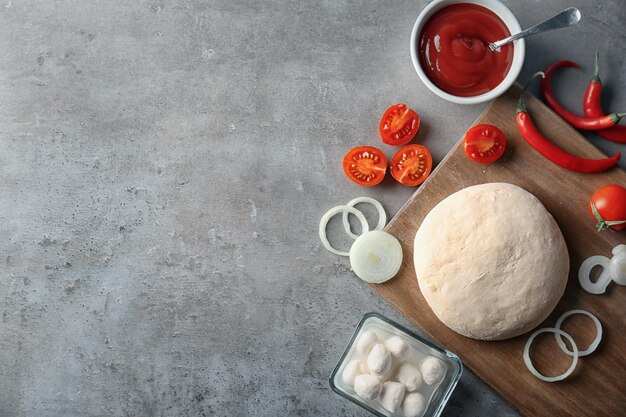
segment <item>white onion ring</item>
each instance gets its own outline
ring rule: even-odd
[[[555,328],[560,329],[561,326],[564,320],[568,317],[575,314],[582,314],[590,317],[593,321],[596,327],[596,337],[587,349],[582,351],[578,351],[578,356],[581,357],[588,355],[594,352],[598,346],[601,340],[603,331],[602,326],[600,322],[596,316],[589,312],[584,310],[577,309],[575,310],[571,310],[565,313],[558,319],[556,323]],[[555,337],[561,349],[568,355],[572,356],[573,352],[569,350],[563,341],[560,335],[556,334],[555,333]]]
[[[626,244],[620,244],[613,248],[612,252],[613,256],[610,262],[609,270],[610,270],[611,279],[616,283],[620,285],[626,285]]]
[[[329,251],[340,256],[350,256],[349,252],[340,251],[332,247],[326,235],[326,227],[330,219],[337,214],[344,212],[348,212],[355,215],[360,222],[362,227],[363,233],[369,232],[369,227],[366,219],[362,212],[352,207],[342,205],[340,206],[336,206],[330,209],[322,216],[319,226],[319,235],[323,245]]]
[[[610,260],[604,256],[596,255],[598,256],[593,256],[585,260],[581,265],[578,272],[578,277],[581,287],[586,291],[593,294],[603,294],[611,280],[609,269]],[[590,281],[590,276],[592,269],[597,266],[603,267],[602,273],[595,283]]]
[[[403,257],[402,248],[398,240],[393,236],[387,232],[374,230],[364,233],[356,239],[349,252],[351,267],[354,273],[363,280],[369,283],[382,283],[394,277],[398,272],[401,266]]]
[[[362,203],[368,203],[372,205],[377,209],[378,213],[378,224],[374,230],[383,230],[386,224],[386,213],[381,203],[374,199],[373,198],[364,196],[355,198],[347,203],[346,206],[353,207],[357,204]],[[351,230],[350,225],[348,219],[348,212],[344,210],[342,222],[343,221],[344,228],[347,234],[355,240],[358,236],[354,234]]]
[[[573,373],[576,367],[578,360],[578,349],[572,337],[563,330],[555,328],[542,328],[535,331],[529,338],[524,348],[523,359],[526,366],[533,375],[543,381],[548,382],[555,382],[563,380]],[[557,335],[562,336],[569,340],[573,348],[573,358],[572,363],[568,369],[563,374],[552,377],[547,377],[539,373],[533,365],[529,355],[530,347],[535,338],[540,334],[549,332],[554,333]]]

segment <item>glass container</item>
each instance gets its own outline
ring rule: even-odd
[[[426,401],[426,408],[421,417],[439,417],[461,376],[463,368],[461,361],[457,355],[417,335],[400,325],[377,313],[371,312],[364,315],[359,322],[348,344],[332,372],[329,381],[332,391],[380,417],[406,417],[403,411],[402,403],[394,412],[384,409],[379,398],[370,400],[359,397],[352,386],[343,380],[342,374],[346,365],[353,360],[359,360],[362,364],[367,364],[367,357],[356,350],[356,342],[364,332],[371,331],[375,333],[379,342],[383,343],[392,336],[400,336],[410,347],[408,357],[402,361],[394,361],[392,369],[381,381],[395,381],[398,366],[402,363],[410,363],[419,369],[423,360],[428,357],[434,357],[440,359],[445,365],[445,372],[442,379],[437,383],[428,386],[424,381],[416,391],[421,393]]]

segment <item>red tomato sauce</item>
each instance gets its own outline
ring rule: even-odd
[[[504,45],[498,52],[492,52],[487,44],[510,36],[510,32],[503,21],[493,12],[483,6],[467,3],[462,3],[445,7],[434,14],[424,25],[418,41],[418,53],[421,65],[429,79],[441,89],[453,95],[467,97],[483,94],[495,88],[506,76],[511,66],[513,55],[513,44]]]

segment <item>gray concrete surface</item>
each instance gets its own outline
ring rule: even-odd
[[[198,1],[0,0],[0,369],[0,416],[364,416],[368,414],[332,393],[326,380],[361,314],[373,309],[416,329],[351,273],[347,262],[321,249],[317,234],[318,219],[326,209],[360,195],[376,196],[393,216],[414,190],[386,181],[376,189],[361,189],[345,179],[338,164],[346,150],[359,144],[378,144],[377,123],[387,105],[404,101],[423,115],[424,127],[420,138],[439,162],[484,106],[457,107],[432,96],[417,79],[408,56],[408,41],[412,24],[426,1]],[[626,109],[624,8],[622,1],[507,1],[525,27],[570,5],[579,6],[585,18],[577,28],[530,39],[522,79],[558,58],[580,60],[586,72],[565,71],[556,88],[573,109],[586,84],[595,49],[602,51],[602,71],[611,110]],[[443,416],[516,416],[514,411],[469,371],[465,373]],[[605,151],[618,148],[602,143]]]

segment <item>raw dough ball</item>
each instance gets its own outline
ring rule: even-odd
[[[440,382],[445,374],[446,370],[446,366],[444,362],[439,359],[435,357],[429,356],[423,360],[420,366],[422,377],[424,381],[428,385],[432,385]]]
[[[407,342],[403,340],[400,336],[393,336],[385,341],[385,346],[394,357],[396,360],[400,361],[404,360],[409,354],[410,348]]]
[[[414,391],[419,388],[422,384],[422,376],[418,368],[408,363],[403,363],[400,367],[397,374],[397,380],[406,386],[407,391]]]
[[[356,344],[356,351],[363,355],[368,355],[373,346],[378,343],[378,339],[376,335],[373,331],[364,331],[359,337]]]
[[[538,325],[548,316],[564,293],[569,271],[569,259],[566,244],[556,222],[537,198],[520,187],[504,183],[489,183],[466,188],[445,198],[426,216],[415,236],[414,254],[415,270],[421,292],[434,313],[444,324],[464,336],[485,340],[500,340],[514,337],[527,332]]]
[[[392,365],[392,360],[390,352],[387,349],[382,343],[378,343],[373,346],[370,352],[367,359],[367,366],[370,372],[374,375],[379,377],[383,377],[387,375],[391,369]]]
[[[369,374],[362,374],[355,377],[354,388],[356,394],[360,397],[365,399],[372,400],[376,398],[380,395],[382,388],[382,384],[380,380],[376,376]]]
[[[405,386],[398,382],[388,381],[383,384],[382,391],[380,395],[380,403],[382,407],[391,412],[395,412],[395,411],[402,402],[404,396],[405,390]]]
[[[427,404],[425,399],[422,394],[415,392],[416,393],[411,393],[406,396],[402,405],[402,411],[406,417],[421,417],[424,413],[426,409]]]
[[[355,378],[359,375],[368,372],[367,366],[358,360],[351,360],[344,368],[342,374],[342,379],[345,384],[353,388]]]

